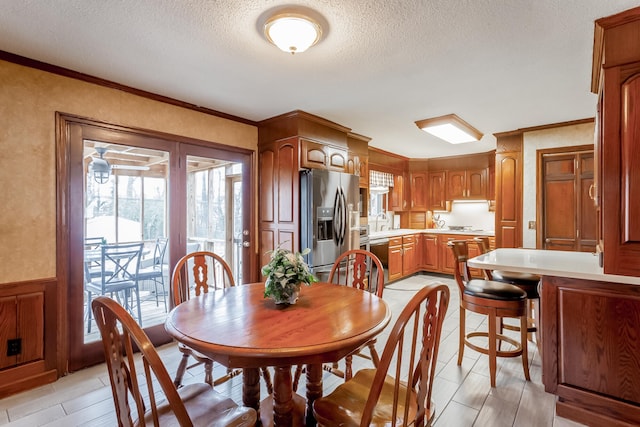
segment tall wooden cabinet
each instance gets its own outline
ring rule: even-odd
[[[496,193],[495,200],[495,234],[497,247],[515,248],[522,246],[522,158],[522,132],[496,134],[497,146],[495,158],[495,189]]]
[[[592,91],[599,94],[599,103],[596,134],[596,187],[600,226],[599,248],[605,273],[623,275],[640,276],[640,190],[640,169],[638,165],[640,152],[640,7],[596,21],[594,43]]]
[[[259,176],[260,204],[260,242],[261,265],[265,265],[269,260],[268,252],[279,246],[292,250],[299,250],[299,170],[298,154],[299,148],[297,136],[264,145],[259,148],[260,167]]]
[[[265,265],[269,259],[269,252],[278,246],[296,251],[300,250],[300,170],[315,168],[351,173],[358,175],[366,171],[368,176],[367,161],[368,153],[367,146],[369,138],[352,133],[351,129],[299,110],[261,121],[258,126],[259,208],[259,247],[260,265]],[[360,182],[368,186],[368,179]]]

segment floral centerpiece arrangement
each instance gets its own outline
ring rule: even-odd
[[[269,263],[261,268],[262,274],[266,276],[264,297],[270,297],[275,300],[276,304],[295,304],[302,284],[310,285],[318,280],[311,272],[303,257],[311,251],[308,248],[300,252],[295,253],[278,247],[271,252],[271,259]]]

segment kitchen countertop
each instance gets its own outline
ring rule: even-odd
[[[605,274],[599,264],[597,254],[582,252],[558,251],[530,249],[499,248],[485,254],[469,259],[467,264],[471,267],[494,270],[494,269],[543,275],[618,283],[640,285],[640,277],[636,277]]]
[[[369,237],[371,241],[375,241],[377,239],[384,239],[392,237],[397,237],[410,234],[422,233],[431,234],[463,235],[484,236],[494,236],[494,231],[480,230],[460,230],[438,229],[394,229],[390,230],[387,230],[369,233]]]

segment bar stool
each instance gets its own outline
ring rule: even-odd
[[[465,346],[489,356],[489,363],[491,387],[495,387],[497,357],[516,357],[521,356],[525,379],[530,380],[528,361],[527,336],[527,296],[525,291],[511,284],[479,279],[470,279],[470,272],[467,264],[468,256],[468,242],[464,240],[455,240],[448,242],[448,246],[452,249],[455,261],[455,267],[454,271],[460,294],[460,329],[458,358],[457,365],[461,365]],[[488,316],[488,331],[476,331],[467,333],[465,328],[466,320],[466,310]],[[501,318],[518,318],[520,322],[520,342],[508,337],[497,331]],[[473,337],[486,337],[488,341],[488,347],[481,347],[471,342]],[[497,344],[503,341],[511,344],[514,348],[510,350],[501,350]]]
[[[538,341],[537,332],[537,316],[535,315],[536,307],[539,306],[539,295],[538,286],[541,279],[539,275],[533,274],[499,270],[484,270],[485,276],[488,280],[512,284],[525,291],[527,295],[528,305],[528,326],[527,324],[528,339],[533,340],[532,335],[536,333],[536,342]],[[484,236],[473,238],[478,246],[480,254],[484,254],[490,250],[489,238]],[[519,326],[505,324],[503,327],[510,330],[519,330]]]

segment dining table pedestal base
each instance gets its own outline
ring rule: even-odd
[[[274,397],[271,395],[262,400],[260,404],[259,416],[263,427],[271,427],[281,425],[289,425],[295,427],[300,427],[308,425],[305,419],[305,412],[307,403],[304,397],[294,393],[291,401],[293,406],[293,410],[280,415],[274,412]],[[274,418],[276,417],[281,418],[277,424]],[[311,425],[315,425],[314,421]]]
[[[243,405],[259,410],[262,426],[316,426],[312,406],[314,401],[322,396],[322,366],[318,364],[308,364],[306,370],[307,387],[306,398],[294,392],[292,388],[291,366],[280,366],[274,367],[274,386],[273,393],[260,402],[260,377],[259,370],[255,368],[244,368],[243,373]]]

